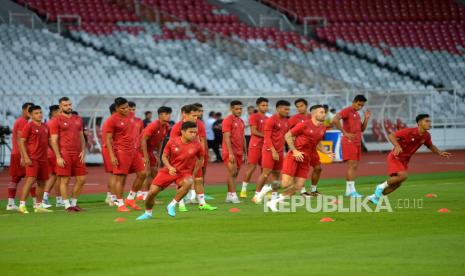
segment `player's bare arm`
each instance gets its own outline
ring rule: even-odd
[[[147,140],[150,138],[147,135],[143,135],[141,139],[141,147],[143,154],[144,158],[144,162],[146,166],[146,168],[149,168],[150,164],[150,161],[147,146]]]
[[[32,165],[32,162],[27,153],[26,147],[25,145],[26,139],[22,138],[19,139],[19,144],[18,144],[20,149],[22,164],[23,162],[24,166],[28,166]]]
[[[391,143],[394,147],[394,155],[396,156],[402,152],[402,149],[397,140],[395,133],[392,133],[388,135],[388,138]]]
[[[64,168],[65,166],[65,162],[61,155],[58,144],[58,135],[56,134],[52,134],[51,137],[51,144],[50,144],[55,154],[57,162],[57,166]]]
[[[331,159],[334,159],[335,158],[335,154],[331,151],[327,150],[324,146],[321,141],[320,141],[317,146],[317,150],[323,153],[324,154],[328,155]]]
[[[372,113],[371,112],[370,110],[366,110],[364,113],[364,120],[362,124],[362,128],[361,129],[363,133],[366,129],[368,124],[369,118],[370,118]]]
[[[289,148],[292,152],[294,157],[298,162],[302,162],[304,159],[304,153],[303,153],[296,149],[294,144],[295,136],[294,138],[290,130],[285,135],[284,137],[287,144],[288,144]]]
[[[224,137],[226,145],[229,155],[229,163],[231,163],[235,164],[235,156],[232,148],[231,139],[231,133],[229,132],[224,132]]]
[[[170,175],[176,175],[177,170],[171,165],[168,157],[164,154],[162,156],[162,160],[164,164],[168,170]]]
[[[264,134],[261,132],[257,130],[257,126],[250,126],[251,132],[251,134],[259,137],[264,137]]]
[[[118,159],[117,159],[113,149],[113,133],[107,133],[105,139],[106,137],[106,143],[108,151],[110,156],[111,162],[113,166],[118,166]]]
[[[342,119],[340,115],[341,114],[336,114],[333,119],[332,122],[335,127],[340,131],[342,132],[342,134],[350,140],[352,140],[354,138],[354,134],[346,132],[342,127],[342,125],[340,121]]]
[[[430,150],[432,152],[439,155],[440,156],[445,158],[449,158],[452,157],[452,154],[448,152],[439,150],[435,145],[432,145],[428,147]]]
[[[81,153],[79,154],[80,160],[81,163],[85,163],[86,146],[85,142],[84,133],[85,132],[81,131],[80,134],[81,149]]]

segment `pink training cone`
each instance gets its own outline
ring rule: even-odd
[[[335,220],[329,217],[325,217],[321,219],[320,218],[320,222],[334,222]]]
[[[229,212],[234,213],[236,213],[240,211],[240,209],[236,207],[232,207],[234,208],[229,209]]]
[[[443,213],[451,212],[450,211],[450,210],[446,208],[442,208],[438,210],[438,212]]]
[[[115,219],[114,222],[123,222],[126,220],[123,218],[119,217]]]
[[[427,194],[424,196],[427,198],[437,198],[437,194],[431,193]]]

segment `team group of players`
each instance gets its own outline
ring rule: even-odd
[[[120,213],[143,209],[137,205],[136,200],[145,200],[145,211],[137,220],[151,219],[156,195],[173,183],[177,184],[176,194],[166,208],[169,216],[176,216],[176,206],[179,211],[187,211],[186,202],[198,203],[199,209],[211,211],[218,209],[206,202],[204,178],[208,163],[208,151],[205,126],[201,119],[204,108],[199,103],[186,105],[181,108],[182,119],[170,129],[171,108],[163,106],[158,109],[158,119],[144,128],[142,120],[135,116],[136,104],[120,97],[109,107],[111,115],[102,126],[102,152],[105,170],[109,175],[106,203],[116,206]],[[257,112],[249,116],[251,138],[247,149],[244,135],[245,125],[241,118],[243,106],[240,101],[231,101],[230,106],[231,114],[222,121],[223,140],[222,145],[222,157],[228,173],[226,202],[240,203],[236,190],[237,177],[244,161],[248,163],[240,194],[241,198],[247,198],[247,187],[255,170],[260,166],[261,170],[252,201],[260,204],[266,194],[271,193],[271,199],[267,204],[271,210],[278,211],[278,204],[298,192],[305,196],[320,196],[317,186],[322,170],[318,151],[333,158],[334,154],[326,149],[321,142],[326,131],[324,124],[326,112],[322,105],[314,105],[309,108],[306,99],[299,99],[294,102],[298,113],[289,118],[290,102],[283,100],[277,101],[274,114],[267,118],[268,99],[260,97],[256,101]],[[50,106],[50,119],[44,125],[42,108],[31,103],[24,103],[22,116],[17,119],[13,128],[13,147],[11,156],[9,194],[7,209],[27,213],[26,199],[30,192],[33,199],[35,212],[51,212],[48,197],[54,185],[58,193],[56,206],[63,206],[67,212],[79,212],[83,209],[76,203],[86,180],[85,143],[82,118],[73,113],[71,99],[64,97],[59,100],[59,105]],[[397,189],[407,178],[407,169],[410,158],[423,144],[433,152],[448,158],[451,154],[440,150],[432,144],[429,130],[432,122],[427,114],[421,114],[416,117],[417,127],[404,129],[389,135],[389,139],[394,146],[387,159],[388,170],[390,178],[377,186],[373,195],[369,196],[371,202],[378,204],[379,199]],[[355,189],[356,170],[361,157],[362,132],[366,129],[371,113],[365,110],[363,122],[359,112],[368,100],[362,95],[357,95],[351,105],[340,111],[332,120],[333,125],[343,133],[342,142],[343,160],[347,163],[346,196],[354,198],[363,197]],[[124,186],[128,175],[133,173],[137,174],[127,197],[123,199]],[[18,208],[15,203],[16,186],[26,176]],[[71,177],[76,177],[76,182],[69,199],[67,188]],[[307,178],[311,179],[310,192],[306,191],[304,184]],[[163,148],[163,142],[169,134],[169,140]],[[285,143],[290,150],[285,152]],[[37,192],[34,186],[37,182]]]

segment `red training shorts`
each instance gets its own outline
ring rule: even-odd
[[[64,168],[61,167],[57,165],[56,170],[56,174],[59,176],[63,176],[67,177],[74,176],[83,176],[87,174],[86,165],[85,163],[80,161],[79,153],[72,154],[68,153],[65,153],[61,155],[65,162]]]
[[[265,168],[270,169],[276,171],[281,171],[283,166],[284,159],[284,155],[283,152],[278,152],[279,158],[277,161],[273,159],[272,155],[271,150],[262,149],[262,157],[261,164],[262,168]]]
[[[162,168],[158,173],[156,177],[153,179],[152,184],[160,187],[164,189],[170,185],[171,183],[175,182],[177,186],[185,179],[188,178],[192,178],[192,174],[178,173],[174,176],[169,174],[169,172],[167,168]]]
[[[354,143],[350,141],[346,141],[344,140],[341,142],[342,148],[343,161],[345,161],[352,160],[357,161],[361,160],[361,144],[359,143]]]
[[[393,153],[389,153],[388,157],[387,158],[388,174],[391,175],[389,176],[394,175],[401,171],[407,171],[408,167],[408,162],[407,162],[396,157]]]
[[[48,180],[49,176],[48,160],[32,160],[32,165],[28,166],[25,168],[26,172],[26,177],[34,177],[39,181],[44,181]]]

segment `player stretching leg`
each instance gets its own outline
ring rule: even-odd
[[[256,190],[258,192],[251,201],[259,204],[268,192],[273,191],[273,197],[276,198],[278,197],[277,189],[279,185],[279,173],[282,169],[284,156],[284,144],[285,142],[284,137],[288,130],[287,118],[290,108],[290,102],[283,100],[279,100],[276,104],[276,113],[266,120],[264,130],[264,144],[262,150],[262,172],[259,178],[258,178]],[[271,172],[273,173],[275,178],[275,182],[273,186],[265,184]]]
[[[371,114],[368,110],[364,112],[364,120],[362,124],[359,112],[368,100],[362,95],[357,95],[353,100],[352,105],[343,109],[334,117],[332,121],[336,128],[340,130],[343,134],[342,141],[342,150],[343,160],[347,162],[346,189],[345,195],[349,197],[356,198],[363,197],[356,191],[355,182],[357,167],[361,157],[361,147],[362,133],[366,128]],[[343,121],[343,126],[340,122],[341,118]]]
[[[186,195],[193,182],[193,176],[201,167],[203,163],[204,154],[202,145],[198,142],[197,135],[197,126],[195,122],[187,121],[182,123],[181,130],[181,137],[177,136],[170,139],[166,145],[162,156],[162,160],[165,166],[159,172],[153,181],[145,202],[145,213],[138,217],[137,220],[146,220],[152,218],[152,209],[154,204],[154,200],[156,196],[173,182],[177,184],[178,188],[175,196],[167,207],[167,214],[173,218],[176,214],[176,206],[181,199]]]
[[[204,150],[208,150],[208,147],[205,147],[206,132],[204,124],[198,118],[199,107],[192,105],[186,105],[181,108],[182,116],[182,120],[175,124],[172,128],[170,135],[170,140],[176,137],[180,137],[182,134],[181,128],[183,123],[189,121],[196,123],[197,127],[197,133],[196,140],[200,143]],[[217,209],[217,208],[207,203],[204,195],[203,176],[202,170],[197,170],[197,173],[193,175],[194,177],[194,185],[200,210],[205,210],[212,211]],[[187,208],[183,205],[185,201],[181,200],[179,204],[180,211],[187,211]]]
[[[35,212],[40,213],[54,212],[42,207],[42,200],[45,184],[45,182],[48,178],[47,150],[49,142],[49,134],[47,126],[42,123],[43,116],[42,111],[40,106],[31,106],[28,111],[31,116],[31,120],[23,129],[19,145],[23,164],[26,166],[26,179],[21,196],[20,203],[19,212],[25,214],[29,213],[26,207],[26,200],[32,186],[37,180],[38,196],[36,204]]]
[[[169,122],[171,118],[172,109],[169,107],[163,106],[158,109],[158,120],[150,123],[144,130],[142,134],[141,143],[141,152],[143,156],[145,165],[147,169],[147,176],[144,182],[142,189],[142,193],[138,195],[138,199],[145,199],[148,193],[149,187],[153,179],[157,174],[160,164],[159,157],[159,153],[162,147],[162,143],[169,132]]]
[[[224,119],[222,125],[223,138],[222,145],[222,155],[225,166],[226,165],[228,173],[227,182],[228,191],[226,199],[226,202],[236,203],[240,203],[236,193],[235,182],[243,161],[245,146],[246,145],[244,133],[245,125],[241,118],[242,112],[242,102],[234,100],[230,104],[230,108],[231,114]]]
[[[251,131],[251,137],[248,150],[247,159],[247,170],[244,177],[241,190],[240,197],[245,199],[247,196],[247,187],[255,170],[257,166],[261,164],[261,153],[263,145],[264,129],[265,122],[267,118],[265,114],[268,112],[268,99],[260,97],[256,100],[257,112],[249,116],[249,124]]]
[[[311,107],[310,111],[312,116],[310,120],[306,120],[297,124],[290,131],[286,133],[285,138],[290,150],[286,156],[282,172],[282,176],[281,187],[286,189],[277,199],[273,199],[266,204],[274,212],[278,211],[277,207],[278,203],[283,201],[302,189],[309,174],[310,167],[314,168],[320,165],[317,149],[333,158],[334,154],[323,147],[320,141],[323,139],[326,129],[323,123],[326,117],[325,108],[321,105],[316,105]],[[313,182],[311,183],[316,186],[317,183]]]
[[[431,136],[428,131],[431,127],[431,121],[428,114],[420,114],[416,117],[417,127],[415,128],[406,128],[390,134],[388,137],[394,148],[388,155],[387,160],[389,179],[377,186],[373,195],[369,197],[371,202],[378,204],[380,198],[384,195],[388,195],[400,187],[402,183],[406,181],[408,176],[407,170],[410,159],[423,144],[434,153],[442,157],[448,158],[452,156],[450,153],[439,150],[436,146],[432,144]]]

